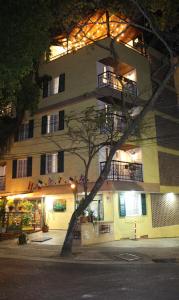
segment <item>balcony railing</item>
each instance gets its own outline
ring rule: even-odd
[[[1,192],[3,190],[5,190],[5,176],[0,176],[0,188]]]
[[[122,132],[126,129],[127,123],[126,117],[124,116],[118,116],[117,114],[113,113],[106,113],[106,117],[104,122],[105,123],[101,124],[100,131],[100,133],[106,133],[114,131]]]
[[[113,160],[111,164],[110,172],[109,173],[107,179],[117,181],[115,180],[124,181],[138,181],[142,182],[143,181],[142,164],[137,163],[133,163],[120,161]],[[100,170],[102,171],[105,165],[105,162],[100,162]]]
[[[120,42],[125,44],[128,47],[133,49],[139,53],[145,56],[147,56],[147,53],[146,48],[144,44],[143,39],[141,36],[138,36],[126,43],[121,41]]]
[[[106,71],[98,75],[98,88],[106,87],[110,87],[123,93],[131,95],[135,97],[137,96],[137,89],[136,82],[135,82],[124,77],[120,75],[118,75],[110,71]]]

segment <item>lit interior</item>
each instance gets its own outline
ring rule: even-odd
[[[126,162],[137,163],[142,163],[142,152],[140,148],[132,148],[134,149],[130,149],[126,151],[120,150],[116,151],[114,158],[114,160],[122,161]]]
[[[130,217],[135,216],[141,216],[142,214],[141,198],[141,194],[135,191],[127,191],[129,192],[124,192],[120,194],[124,197],[125,202],[126,216]]]
[[[113,15],[109,16],[109,29],[107,23],[106,13],[102,12],[97,12],[97,13],[89,18],[89,17],[83,21],[78,24],[71,32],[68,38],[64,36],[60,36],[56,37],[56,45],[51,46],[50,49],[51,50],[50,61],[60,56],[76,51],[81,48],[94,42],[95,41],[100,40],[106,38],[110,33],[110,37],[115,38],[117,42],[123,42],[129,46],[133,46],[132,40],[137,36],[139,32],[135,29],[128,25],[128,21],[124,18]]]

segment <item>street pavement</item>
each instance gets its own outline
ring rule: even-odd
[[[65,236],[65,232],[54,231],[45,234],[37,233],[30,235],[28,244],[24,245],[18,245],[17,239],[0,242],[0,300],[15,300],[19,299],[28,300],[78,300],[82,299],[107,300],[158,300],[159,297],[163,300],[179,300],[179,238],[164,239],[128,240],[124,240],[83,247],[73,247],[73,252],[71,257],[64,259],[60,258],[60,251]],[[43,242],[34,242],[34,240],[41,240],[51,238]]]
[[[179,300],[179,265],[174,263],[163,264],[163,263],[138,264],[134,263],[116,264],[91,264],[87,263],[81,264],[63,263],[59,261],[32,261],[20,259],[10,259],[0,258],[0,299],[5,300],[15,300],[19,299],[28,300],[78,300],[82,299],[107,300],[158,300],[159,298],[163,300]]]

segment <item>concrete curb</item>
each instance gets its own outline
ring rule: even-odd
[[[148,261],[141,261],[143,260],[130,262],[125,261],[109,260],[105,259],[107,260],[91,259],[92,260],[86,259],[74,259],[68,258],[70,259],[58,258],[47,258],[27,256],[9,255],[1,255],[0,253],[0,258],[5,259],[11,259],[22,260],[35,261],[54,262],[60,263],[79,264],[108,264],[118,265],[122,264],[123,265],[128,264],[126,265],[143,264],[154,264],[154,262],[152,260]]]

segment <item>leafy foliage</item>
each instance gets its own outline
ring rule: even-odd
[[[0,20],[0,35],[1,39],[0,58],[0,134],[0,152],[2,153],[7,150],[9,143],[9,138],[22,120],[24,111],[28,109],[32,112],[37,108],[40,90],[34,79],[37,74],[37,67],[40,58],[48,48],[50,43],[50,28],[53,22],[52,4],[50,0],[45,1],[41,0],[33,0],[25,1],[19,0],[15,1],[11,0],[1,1]],[[12,108],[13,114],[8,112],[10,111],[6,108]],[[16,118],[14,113],[14,112],[16,112]]]

